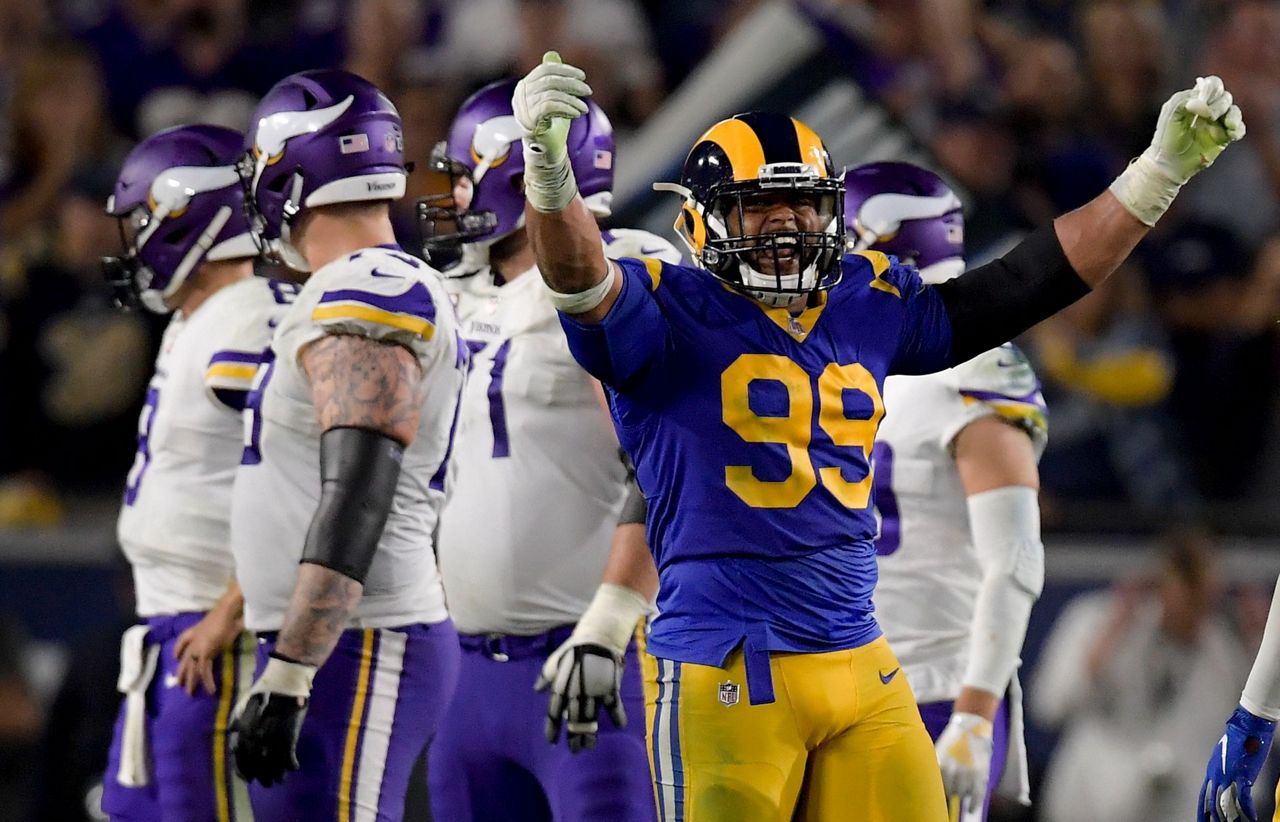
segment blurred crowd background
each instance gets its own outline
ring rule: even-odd
[[[169,125],[207,121],[244,129],[256,99],[286,73],[322,66],[344,66],[379,84],[402,110],[408,157],[422,164],[465,95],[487,81],[530,69],[550,46],[582,68],[619,134],[619,172],[645,183],[620,187],[617,224],[671,225],[671,204],[654,204],[646,183],[674,173],[695,135],[717,118],[720,104],[828,111],[817,124],[840,164],[907,156],[943,172],[966,201],[969,251],[976,262],[999,253],[1030,228],[1095,196],[1148,142],[1158,109],[1169,94],[1207,72],[1220,75],[1244,112],[1249,136],[1192,183],[1118,277],[1021,340],[1039,369],[1050,406],[1051,441],[1042,465],[1050,583],[1033,619],[1023,676],[1028,693],[1037,809],[997,808],[1001,819],[1158,820],[1189,817],[1203,763],[1243,684],[1280,565],[1280,450],[1276,439],[1280,300],[1280,3],[1257,0],[388,0],[25,0],[0,4],[0,707],[0,818],[88,820],[117,701],[114,688],[118,633],[131,619],[129,579],[114,544],[114,517],[162,321],[112,310],[97,259],[120,249],[117,228],[102,210],[119,162],[135,141]],[[403,246],[417,250],[413,179],[395,214]],[[804,54],[775,73],[772,48]],[[858,116],[842,121],[837,100],[856,100]]]

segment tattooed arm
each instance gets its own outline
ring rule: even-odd
[[[327,659],[362,595],[364,577],[389,512],[398,474],[400,452],[414,440],[425,395],[425,380],[414,354],[401,346],[352,335],[332,335],[321,338],[303,349],[299,358],[311,382],[313,399],[322,431],[322,499],[310,526],[299,575],[276,647],[276,654],[317,667]]]

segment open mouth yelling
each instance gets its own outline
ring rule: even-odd
[[[801,250],[798,238],[793,235],[775,236],[768,244],[762,243],[752,254],[754,267],[763,273],[776,276],[793,276],[799,273],[801,266]]]

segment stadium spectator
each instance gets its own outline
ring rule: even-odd
[[[0,354],[0,414],[7,422],[0,459],[0,525],[55,524],[61,517],[58,489],[116,490],[129,464],[147,366],[153,356],[151,330],[138,315],[121,315],[111,307],[98,267],[100,255],[120,247],[115,224],[102,212],[110,180],[87,172],[77,176],[58,192],[51,208],[55,216],[49,240],[30,249],[11,249],[0,271],[0,313],[7,327]]]
[[[635,127],[658,105],[662,84],[661,70],[640,4],[634,0],[456,0],[447,10],[441,58],[472,86],[506,74],[519,74],[538,64],[548,44],[555,44],[565,60],[581,67],[593,76],[593,100],[609,113],[615,127]]]
[[[1232,711],[1247,672],[1252,648],[1261,635],[1244,638],[1217,603],[1222,590],[1209,539],[1188,531],[1170,538],[1150,576],[1117,584],[1112,590],[1083,595],[1067,606],[1050,635],[1029,694],[1033,716],[1042,724],[1062,731],[1062,739],[1050,766],[1042,799],[1042,818],[1054,822],[1144,822],[1184,818],[1195,802],[1204,765],[1203,754],[1221,732],[1221,717]]]
[[[0,243],[6,245],[21,244],[29,239],[27,231],[48,222],[57,209],[58,198],[77,172],[112,164],[123,152],[103,122],[103,81],[94,60],[79,46],[61,41],[32,52],[16,71],[10,118],[11,171],[0,187]]]
[[[50,27],[49,15],[43,0],[34,0],[24,3],[6,3],[0,6],[0,180],[9,175],[9,152],[11,148],[11,125],[8,119],[14,91],[14,83],[19,66],[26,62],[28,55],[42,42]]]
[[[1166,327],[1177,370],[1169,406],[1180,431],[1196,432],[1184,442],[1201,491],[1213,498],[1238,498],[1254,489],[1257,470],[1273,428],[1276,381],[1259,375],[1275,375],[1279,366],[1275,320],[1280,313],[1280,235],[1273,236],[1256,256],[1230,229],[1212,223],[1194,222],[1171,225],[1145,249],[1148,276],[1155,298],[1155,311]],[[1219,424],[1223,408],[1230,408],[1231,425]]]
[[[8,614],[0,618],[0,704],[4,705],[4,711],[0,713],[0,807],[5,810],[7,818],[23,818],[32,783],[33,772],[29,766],[37,744],[43,720],[41,707],[31,692],[24,667],[24,652],[27,639],[21,625]]]
[[[1113,278],[1076,304],[1037,327],[1030,336],[1030,351],[1045,382],[1045,392],[1051,411],[1054,435],[1041,463],[1042,484],[1046,493],[1062,497],[1092,499],[1123,498],[1151,521],[1200,522],[1202,505],[1165,404],[1173,384],[1173,363],[1161,329],[1148,312],[1146,294],[1135,271],[1130,276]]]
[[[1107,139],[1126,160],[1142,152],[1149,141],[1150,122],[1154,122],[1167,93],[1169,53],[1167,23],[1160,5],[1106,0],[1080,5],[1078,25],[1082,35],[1084,67],[1089,84],[1088,128]]]
[[[1200,219],[1228,226],[1250,247],[1258,247],[1280,222],[1280,4],[1247,0],[1231,4],[1223,21],[1210,32],[1203,45],[1200,72],[1216,72],[1231,86],[1239,104],[1249,111],[1249,139],[1242,144],[1245,150],[1230,159],[1211,183],[1189,186],[1186,208]]]

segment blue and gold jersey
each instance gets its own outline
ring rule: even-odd
[[[939,296],[922,284],[915,270],[876,252],[847,256],[843,280],[800,315],[767,307],[723,285],[701,270],[649,260],[619,260],[624,282],[618,301],[600,324],[583,324],[562,316],[571,349],[583,367],[606,384],[619,437],[632,458],[649,506],[647,534],[660,574],[659,615],[652,624],[649,649],[660,657],[717,666],[745,639],[748,671],[767,671],[767,651],[814,652],[856,647],[879,636],[870,601],[876,577],[870,455],[883,410],[881,388],[888,373],[925,373],[950,366],[950,324]],[[751,681],[752,702],[768,701],[767,681]]]

